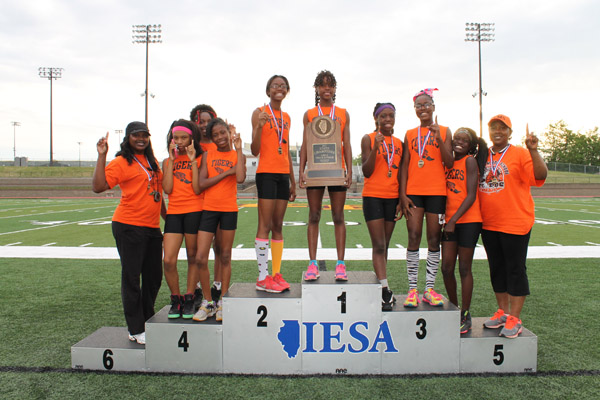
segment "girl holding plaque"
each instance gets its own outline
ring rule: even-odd
[[[534,222],[534,203],[530,190],[530,186],[543,186],[547,175],[547,167],[537,149],[539,139],[526,128],[526,148],[511,145],[512,123],[508,117],[500,114],[492,118],[488,123],[490,139],[492,143],[483,175],[479,183],[479,195],[483,225],[481,236],[488,260],[491,281],[498,305],[498,309],[494,315],[483,324],[485,328],[502,328],[499,335],[514,339],[523,331],[520,316],[526,297],[530,294],[526,266],[527,250],[532,227]]]
[[[106,158],[108,147],[108,134],[97,142],[98,159],[93,175],[92,188],[95,193],[100,193],[119,185],[122,193],[121,200],[114,213],[112,220],[112,230],[121,262],[121,293],[124,312],[129,334],[129,340],[145,345],[145,321],[154,315],[154,304],[162,282],[162,235],[160,229],[160,216],[165,217],[166,211],[162,197],[162,175],[151,146],[149,129],[144,122],[132,122],[126,126],[126,133],[116,157],[106,166]]]
[[[363,212],[372,242],[372,254],[374,270],[382,286],[382,311],[391,311],[395,300],[387,282],[387,257],[389,244],[395,225],[396,215],[401,212],[399,205],[399,189],[400,167],[402,155],[402,141],[392,135],[395,122],[395,106],[390,103],[377,103],[373,113],[376,124],[376,130],[362,138],[361,145],[362,168],[365,179],[362,195],[363,199]]]
[[[168,314],[168,318],[178,318],[191,319],[195,312],[195,291],[198,280],[196,258],[198,229],[202,208],[203,196],[198,195],[199,191],[198,178],[198,163],[201,159],[200,132],[196,124],[190,121],[181,119],[173,123],[167,136],[167,142],[169,157],[163,161],[164,176],[162,185],[164,192],[169,196],[167,215],[164,228],[164,276],[171,293],[171,305]],[[188,267],[187,278],[187,290],[183,296],[180,292],[177,264],[179,252],[184,238],[186,249]]]
[[[405,138],[400,183],[400,201],[403,214],[406,218],[408,234],[407,258],[407,269],[409,288],[408,295],[404,307],[417,307],[419,303],[418,291],[419,247],[421,240],[424,216],[426,221],[426,233],[428,248],[425,291],[422,300],[434,306],[443,306],[443,298],[433,290],[440,259],[440,236],[446,205],[446,179],[444,167],[451,168],[453,164],[450,129],[439,125],[433,115],[435,108],[432,92],[438,89],[429,89],[420,90],[413,98],[415,111],[420,123],[418,127],[407,131]]]
[[[282,234],[283,220],[286,210],[288,201],[294,201],[296,196],[295,180],[289,146],[290,116],[281,110],[281,105],[290,88],[287,78],[281,75],[274,75],[268,81],[266,87],[266,94],[270,99],[270,103],[255,109],[252,115],[252,137],[251,150],[253,155],[260,156],[256,174],[256,182],[258,194],[258,224],[255,245],[259,274],[256,284],[256,290],[279,293],[290,288],[281,273],[281,265],[284,241]],[[271,233],[272,269],[272,276],[268,271],[269,233]]]
[[[222,296],[228,291],[231,275],[231,261],[232,247],[237,227],[238,208],[237,201],[237,184],[244,182],[246,175],[245,157],[242,152],[242,142],[239,134],[236,134],[235,127],[219,118],[215,118],[208,123],[207,132],[217,146],[217,150],[209,150],[202,156],[199,174],[199,190],[205,193],[203,210],[198,231],[198,244],[197,257],[200,281],[204,298],[199,309],[192,318],[197,321],[203,321],[216,314],[216,321],[222,321]],[[215,237],[218,237],[222,270],[222,294],[220,298],[212,298],[210,287],[210,273],[208,269],[208,260],[211,243]]]
[[[319,234],[319,224],[321,216],[322,204],[325,187],[321,186],[306,187],[305,170],[307,162],[307,148],[306,127],[315,118],[322,115],[327,115],[334,121],[338,121],[341,129],[342,156],[346,171],[344,185],[327,187],[330,199],[335,236],[337,255],[338,260],[336,264],[335,275],[336,280],[343,281],[347,280],[346,268],[344,260],[345,254],[346,229],[344,218],[344,208],[346,197],[346,192],[352,182],[352,155],[350,139],[350,117],[346,110],[335,105],[335,99],[337,83],[335,77],[330,71],[324,70],[319,73],[314,81],[315,95],[315,107],[307,111],[303,118],[304,130],[299,169],[299,187],[307,189],[307,197],[309,208],[309,219],[307,231],[307,236],[310,262],[304,275],[304,280],[311,281],[319,278],[319,271],[316,259],[316,252]]]
[[[477,194],[478,178],[483,172],[487,155],[487,145],[471,128],[459,128],[454,135],[452,142],[454,154],[454,162],[453,167],[446,170],[447,186],[447,197],[444,230],[442,234],[442,271],[445,286],[450,302],[458,307],[457,286],[455,275],[455,265],[458,256],[461,285],[461,318],[460,333],[467,333],[471,328],[471,315],[469,311],[473,288],[473,279],[471,270],[474,251],[481,231],[482,223],[479,202]]]

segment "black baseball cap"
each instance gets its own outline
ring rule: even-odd
[[[129,123],[126,128],[126,135],[129,135],[133,133],[142,132],[147,132],[150,136],[149,130],[146,124],[142,122],[136,121]]]

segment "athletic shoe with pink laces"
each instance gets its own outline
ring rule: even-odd
[[[431,305],[432,306],[443,306],[444,302],[442,296],[437,293],[432,289],[434,288],[429,288],[424,292],[423,297],[423,301]]]
[[[289,284],[283,277],[281,273],[277,273],[272,278],[274,282],[280,285],[283,289],[284,290],[288,290],[290,289],[290,285]]]
[[[344,262],[338,262],[336,266],[335,273],[335,277],[336,281],[347,281],[348,279],[346,272],[346,267]]]
[[[308,266],[307,269],[304,274],[304,280],[307,281],[313,281],[319,278],[320,277],[318,267],[316,261],[311,261]]]
[[[410,308],[414,308],[418,307],[420,301],[417,289],[410,289],[408,293],[407,297],[404,303],[404,307]]]
[[[265,291],[271,293],[280,293],[284,290],[285,290],[283,287],[273,280],[273,278],[271,275],[267,275],[265,279],[259,282],[257,277],[256,288],[256,290]]]

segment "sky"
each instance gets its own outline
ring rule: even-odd
[[[418,125],[411,97],[422,88],[438,87],[435,97],[438,122],[454,131],[463,125],[479,131],[478,72],[478,43],[465,41],[465,22],[495,23],[495,41],[482,43],[483,102],[484,138],[488,119],[497,114],[506,114],[513,120],[513,142],[520,143],[527,122],[531,130],[540,134],[551,123],[564,119],[572,130],[587,130],[599,125],[597,93],[600,88],[600,2],[593,0],[508,0],[348,1],[178,0],[1,0],[0,11],[0,160],[12,160],[14,143],[17,155],[34,160],[49,160],[50,144],[50,82],[38,76],[39,67],[63,67],[62,78],[53,82],[53,160],[78,160],[96,160],[96,141],[109,131],[109,160],[117,150],[119,136],[114,132],[135,120],[144,121],[145,45],[132,43],[132,24],[162,24],[162,43],[149,46],[149,124],[155,154],[161,159],[167,156],[165,138],[172,120],[187,118],[195,104],[210,103],[219,115],[235,125],[245,143],[251,140],[251,114],[255,108],[269,102],[265,92],[266,82],[274,73],[287,76],[291,89],[281,108],[292,116],[291,144],[302,143],[302,114],[314,105],[314,80],[319,70],[332,70],[338,83],[336,104],[349,112],[353,154],[359,155],[361,137],[375,129],[372,114],[376,102],[393,102],[397,109],[395,133],[403,139],[405,131]]]

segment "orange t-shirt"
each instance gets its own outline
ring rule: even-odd
[[[115,211],[112,220],[118,222],[131,225],[155,228],[160,227],[160,214],[162,201],[155,202],[151,192],[156,191],[162,194],[162,171],[151,171],[145,155],[134,155],[138,162],[133,160],[131,164],[122,156],[117,157],[108,164],[105,169],[106,181],[111,189],[117,185],[121,188],[122,196],[120,202]]]
[[[204,196],[195,194],[192,184],[192,168],[196,168],[192,164],[186,153],[177,157],[174,162],[173,169],[173,187],[171,192],[168,196],[168,205],[167,214],[183,214],[202,211],[203,201]],[[202,155],[197,158],[197,165],[200,165]],[[169,158],[165,160],[165,168],[171,161]]]
[[[453,164],[453,168],[446,170],[447,186],[447,193],[445,219],[448,221],[452,218],[467,196],[467,174],[466,161],[468,157],[473,157],[468,155],[459,160],[455,160]],[[458,219],[456,223],[467,223],[482,222],[479,200],[476,192],[475,200],[471,207]]]
[[[546,180],[536,180],[534,175],[533,164],[529,151],[521,147],[511,145],[505,152],[496,170],[496,182],[491,170],[489,154],[484,173],[479,183],[479,197],[483,222],[483,229],[519,235],[526,235],[531,229],[534,222],[534,203],[530,190],[530,186],[542,186]],[[495,167],[502,154],[496,154],[492,157]]]
[[[217,147],[215,143],[211,141],[212,142],[206,143],[200,142],[200,146],[203,152],[206,152],[210,150],[217,150]]]
[[[446,182],[445,169],[443,164],[438,142],[435,138],[433,134],[430,134],[423,150],[422,157],[425,165],[421,168],[417,167],[420,159],[419,154],[418,135],[419,127],[407,131],[405,139],[410,155],[410,161],[408,167],[408,175],[406,191],[406,195],[415,195],[446,196]],[[440,133],[443,141],[445,141],[448,128],[440,125]],[[420,128],[421,143],[424,142],[428,132],[426,128]]]
[[[277,110],[273,110],[276,121],[275,122],[268,106],[263,106],[260,110],[269,114],[269,119],[262,128],[261,140],[259,152],[259,161],[256,173],[269,173],[290,174],[289,159],[289,140],[290,118],[287,113]],[[279,152],[279,139],[277,129],[277,125],[281,131],[283,121],[283,127],[281,149],[281,155]]]
[[[375,161],[375,166],[373,172],[369,178],[365,177],[364,185],[362,193],[362,197],[373,197],[389,199],[399,197],[399,188],[398,175],[402,154],[402,141],[392,135],[391,137],[384,137],[384,141],[377,149],[373,149],[375,137],[378,132],[373,132],[367,135],[370,137],[372,151],[376,151],[377,155]],[[388,161],[388,154],[392,154],[391,176],[388,175],[389,170]]]
[[[204,202],[204,210],[212,211],[231,212],[238,212],[237,199],[237,184],[236,175],[234,174],[223,179],[216,184],[208,188],[204,191],[205,195]],[[225,152],[215,151],[209,151],[205,153],[208,178],[216,176],[234,167],[237,163],[237,152],[234,150]]]
[[[344,154],[344,131],[346,123],[346,109],[342,108],[336,106],[335,109],[333,119],[334,121],[338,121],[340,123],[341,145],[342,165],[345,170],[346,166]],[[307,113],[308,122],[310,123],[313,119],[319,116],[319,110],[317,106],[313,108],[308,110]],[[329,116],[331,111],[331,107],[321,107],[323,115]]]

